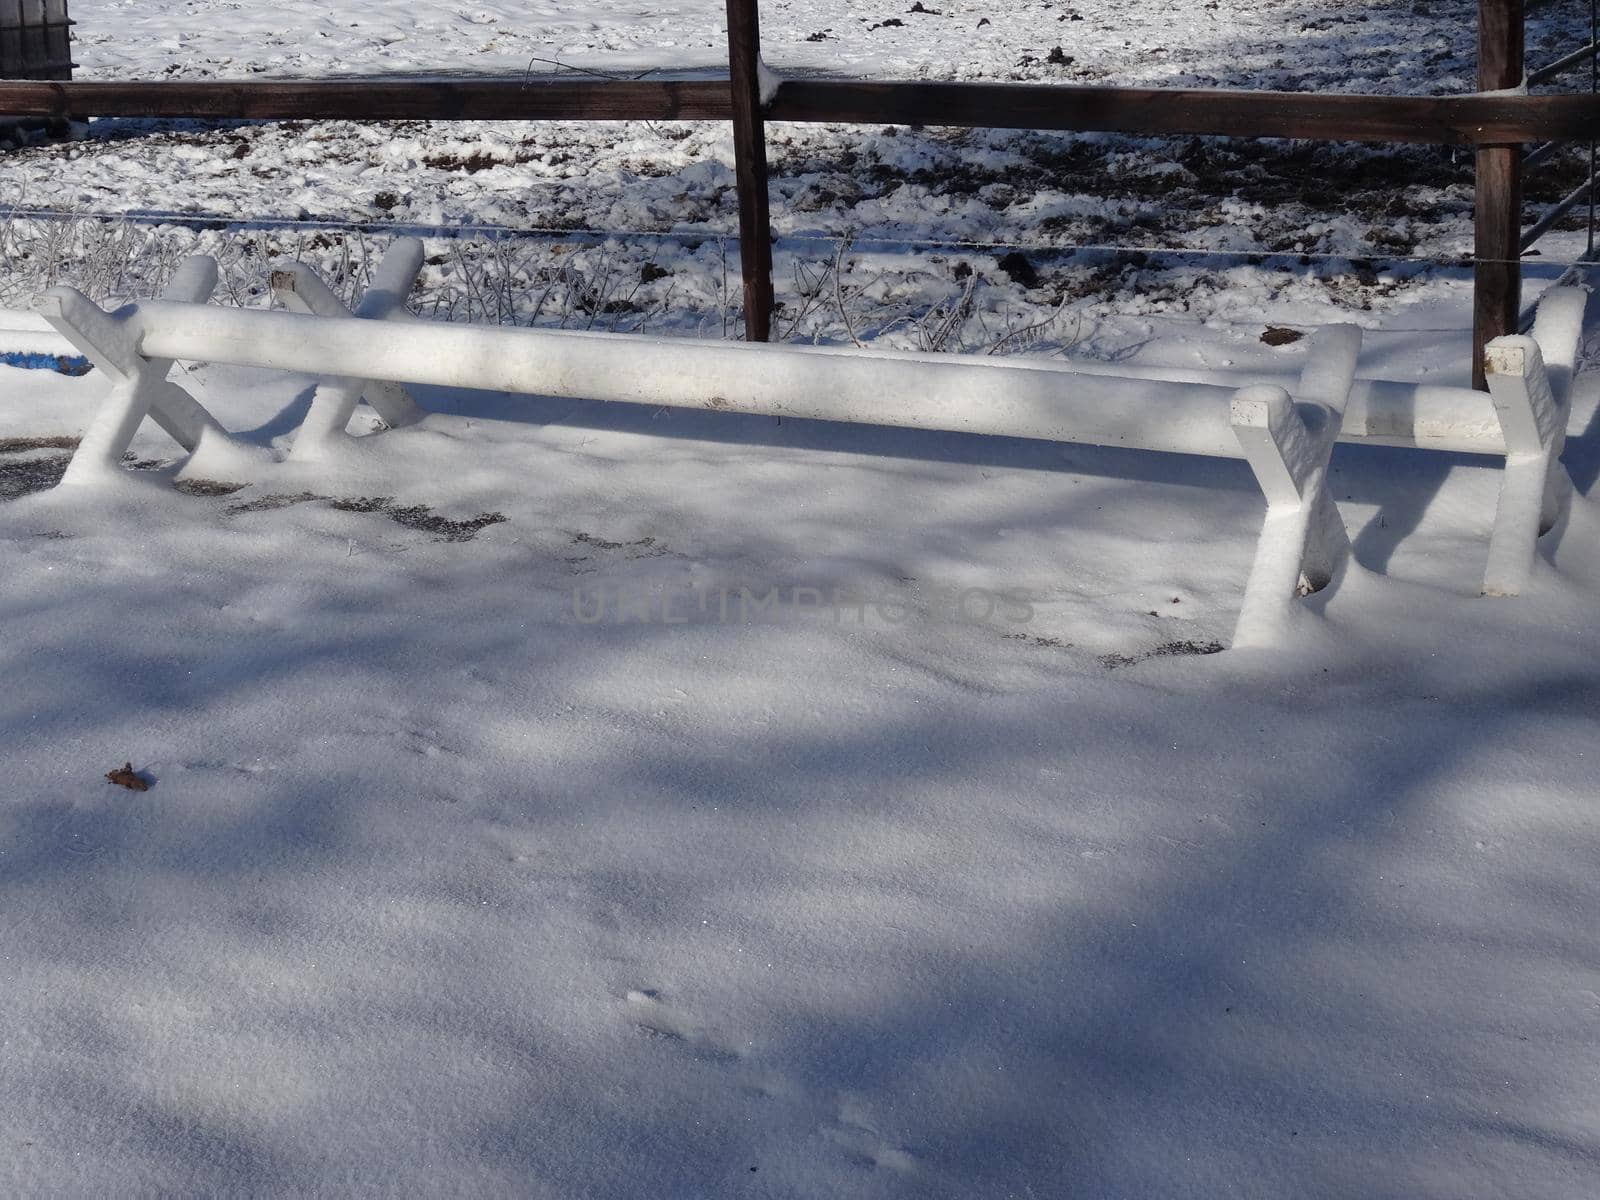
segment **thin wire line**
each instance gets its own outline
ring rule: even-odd
[[[127,211],[69,210],[14,206],[0,211],[0,219],[73,220],[82,219],[204,229],[337,231],[377,236],[418,236],[450,239],[476,235],[495,237],[614,239],[647,238],[665,241],[718,241],[738,243],[737,233],[693,228],[662,230],[521,226],[479,222],[452,224],[391,222],[359,223],[325,219],[264,216],[239,219],[218,215]],[[1464,268],[1479,263],[1527,262],[1522,259],[1479,258],[1467,252],[1456,255],[1401,255],[1392,253],[1257,249],[1219,250],[1182,246],[1097,243],[1032,243],[915,237],[877,237],[842,234],[778,234],[776,243],[836,245],[848,237],[854,247],[995,250],[1028,250],[1042,253],[1179,256],[1204,259],[1291,259],[1312,261],[1389,263]]]

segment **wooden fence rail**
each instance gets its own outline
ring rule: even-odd
[[[929,125],[1061,131],[1310,139],[1359,142],[1462,145],[1531,143],[1546,140],[1587,140],[1600,125],[1600,98],[1591,94],[1411,96],[1040,84],[881,82],[788,79],[778,82],[762,112],[765,122]],[[676,81],[360,80],[104,82],[0,81],[0,114],[19,117],[117,117],[267,120],[653,120],[730,121],[735,111],[728,79]]]
[[[395,81],[388,80],[0,82],[0,114],[18,117],[88,118],[95,117],[267,120],[452,120],[475,121],[530,120],[683,120],[726,121],[733,115],[727,80],[654,81],[572,80],[526,82],[496,79]]]

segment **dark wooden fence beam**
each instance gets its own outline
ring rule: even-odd
[[[1144,134],[1181,134],[1434,144],[1518,144],[1554,139],[1587,141],[1600,126],[1600,98],[1593,95],[1472,95],[1427,97],[1014,84],[791,80],[781,83],[764,115],[767,121],[934,125]],[[727,80],[655,81],[454,81],[298,80],[294,81],[0,82],[0,113],[21,117],[92,116],[283,120],[732,120],[733,102]]]
[[[1166,135],[1206,135],[1421,144],[1529,143],[1553,139],[1587,140],[1600,125],[1600,99],[1592,95],[1463,95],[1434,97],[1200,89],[970,83],[785,80],[766,111],[767,120],[820,123],[905,124]]]
[[[1474,309],[1472,378],[1475,389],[1487,390],[1484,351],[1490,340],[1517,331],[1520,310],[1522,229],[1522,148],[1515,144],[1480,144],[1476,153],[1474,224],[1475,234]],[[1478,87],[1480,92],[1518,87],[1524,79],[1524,0],[1479,0]]]
[[[729,120],[733,114],[726,80],[659,81],[567,80],[554,81],[482,80],[355,80],[108,82],[0,82],[0,114],[18,117],[111,117],[288,120]]]
[[[740,258],[743,287],[746,339],[755,342],[768,342],[774,301],[768,168],[761,98],[759,17],[757,0],[727,0],[732,116],[740,223]]]

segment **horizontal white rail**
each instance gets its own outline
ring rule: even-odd
[[[1506,451],[1494,406],[1488,394],[1461,386],[1426,384],[1396,380],[1359,378],[1353,383],[1339,440],[1457,452],[1503,455]],[[1293,390],[1296,374],[1284,372],[1127,365],[1076,360],[1068,364],[1074,372],[1103,377],[1203,384],[1229,388],[1270,385]]]
[[[211,360],[310,373],[506,392],[1078,442],[1214,456],[1242,457],[1227,421],[1232,389],[1153,381],[1124,381],[1078,374],[1057,366],[849,348],[800,347],[416,322],[402,324],[151,302],[139,306],[133,317],[145,355]]]
[[[55,331],[42,315],[36,312],[0,309],[0,352],[24,352],[44,354],[74,355],[78,352],[70,342]]]
[[[1489,394],[1464,387],[1358,377],[1352,385],[1339,440],[1472,453],[1504,454],[1509,452],[1500,430],[1500,412]],[[1575,370],[1588,294],[1580,287],[1553,287],[1540,298],[1532,332],[1553,388],[1563,396]],[[1294,390],[1297,376],[1291,372],[1139,365],[1073,360],[1069,365],[1073,371],[1095,375],[1218,385],[1232,388],[1272,385]]]
[[[1231,458],[1243,457],[1227,416],[1236,386],[1086,373],[1064,364],[839,347],[800,347],[582,332],[377,321],[153,302],[139,304],[131,316],[143,353],[151,357],[205,360],[323,375],[565,397],[1032,438]],[[1355,386],[1340,438],[1504,456],[1507,447],[1489,397],[1467,389],[1366,381]]]

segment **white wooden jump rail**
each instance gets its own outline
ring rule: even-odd
[[[1314,334],[1297,380],[1161,371],[1099,373],[1066,364],[849,348],[807,347],[430,323],[414,318],[403,307],[423,263],[420,242],[397,241],[353,312],[304,264],[273,273],[272,288],[289,312],[207,306],[217,269],[209,258],[189,259],[160,298],[107,313],[73,288],[52,288],[36,307],[51,326],[116,382],[83,438],[62,483],[73,486],[116,468],[142,420],[149,415],[184,448],[243,451],[189,393],[166,377],[176,359],[295,371],[323,377],[289,457],[314,461],[339,438],[363,395],[392,428],[427,415],[402,387],[406,383],[1028,438],[1248,460],[1266,498],[1267,512],[1235,632],[1235,647],[1273,642],[1302,616],[1298,599],[1336,579],[1351,555],[1347,532],[1328,491],[1328,464],[1335,441],[1369,442],[1500,456],[1506,461],[1482,591],[1513,596],[1528,582],[1539,536],[1553,525],[1571,484],[1560,460],[1586,293],[1573,287],[1547,292],[1531,337],[1497,338],[1487,349],[1490,396],[1467,389],[1355,379],[1362,335],[1354,325],[1331,325]]]

